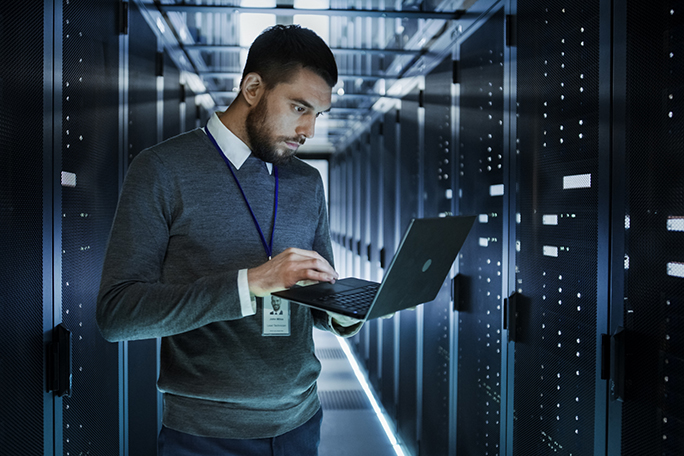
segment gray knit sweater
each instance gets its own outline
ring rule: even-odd
[[[286,337],[262,337],[262,310],[259,305],[256,315],[242,318],[237,286],[238,270],[257,266],[268,259],[247,207],[224,161],[205,134],[198,129],[171,139],[140,153],[130,165],[123,187],[106,254],[97,309],[97,322],[105,339],[112,341],[162,337],[159,388],[164,394],[164,426],[201,436],[228,438],[260,438],[276,436],[296,428],[314,415],[320,406],[315,386],[321,367],[313,352],[312,326],[330,330],[326,314],[291,304],[291,335]],[[273,247],[275,255],[292,246],[317,251],[332,264],[332,254],[323,185],[316,169],[297,159],[279,168],[279,200]],[[268,174],[263,162],[252,155],[236,173],[266,237],[270,239],[274,201],[274,177]]]

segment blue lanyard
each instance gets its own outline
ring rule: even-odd
[[[261,228],[241,185],[236,175],[230,162],[223,152],[206,125],[205,131],[225,162],[242,194],[244,200],[247,205],[260,236],[263,245],[269,260],[272,258],[273,248],[273,237],[275,229],[278,203],[278,187],[279,183],[277,167],[274,164],[273,169],[275,180],[275,199],[274,208],[273,225],[271,233],[270,242],[267,244],[266,240]]]

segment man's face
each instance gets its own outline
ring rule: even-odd
[[[263,160],[277,165],[287,163],[306,139],[314,136],[316,118],[322,113],[329,110],[331,105],[331,89],[324,79],[307,69],[300,69],[289,82],[281,83],[266,91],[246,117],[246,130],[250,147],[254,155]]]

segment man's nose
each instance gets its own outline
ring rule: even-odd
[[[315,133],[315,123],[316,119],[315,116],[310,116],[306,115],[308,116],[303,116],[300,122],[297,127],[296,132],[297,135],[302,136],[306,138],[312,138]]]

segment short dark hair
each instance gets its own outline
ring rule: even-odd
[[[331,88],[336,85],[338,77],[337,66],[332,52],[325,42],[312,30],[296,25],[276,25],[267,29],[259,35],[251,45],[242,77],[253,72],[259,74],[267,87],[271,88],[280,83],[289,81],[295,71],[304,68],[308,69],[323,78]]]

